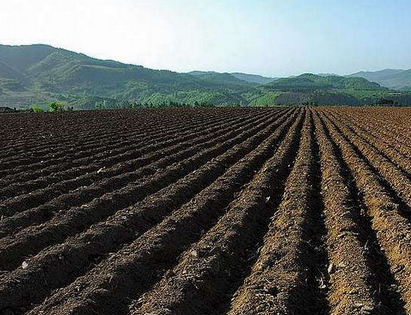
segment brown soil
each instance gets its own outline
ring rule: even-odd
[[[292,108],[288,109],[228,108],[179,109],[73,112],[53,114],[1,114],[0,120],[0,314],[120,314],[150,314],[154,315],[185,314],[294,314],[411,314],[411,149],[410,136],[411,110],[402,108]]]

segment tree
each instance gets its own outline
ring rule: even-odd
[[[60,112],[65,110],[64,104],[56,102],[56,101],[49,103],[49,111],[52,112]]]

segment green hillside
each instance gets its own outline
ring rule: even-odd
[[[78,100],[84,98],[88,99],[92,96],[108,98],[120,101],[131,101],[140,103],[151,102],[161,103],[166,101],[189,102],[221,102],[225,104],[245,103],[247,101],[238,94],[256,84],[240,80],[230,75],[196,77],[191,75],[162,70],[154,70],[134,65],[130,65],[108,60],[100,60],[78,53],[43,45],[19,46],[8,46],[0,45],[0,82],[2,90],[0,101],[4,104],[10,106],[29,106],[55,99],[83,104],[83,107],[93,107],[94,104]],[[18,85],[21,91],[21,97],[14,92]]]
[[[77,109],[90,109],[107,107],[132,106],[197,105],[239,105],[260,106],[283,105],[366,105],[380,103],[387,100],[402,105],[408,105],[411,101],[410,92],[395,92],[362,78],[306,74],[295,77],[276,79],[241,73],[223,73],[196,71],[189,73],[180,73],[164,70],[153,70],[136,65],[126,64],[110,60],[100,60],[78,53],[45,45],[13,46],[0,45],[0,104],[3,106],[29,108],[35,106],[47,107],[48,103],[56,100],[70,105]],[[400,74],[406,76],[407,70]]]
[[[378,104],[382,105],[390,103],[390,100],[399,105],[409,105],[411,98],[409,93],[399,93],[380,86],[379,84],[371,82],[363,78],[352,77],[331,76],[308,74],[304,74],[296,77],[282,78],[270,83],[259,86],[259,95],[251,96],[251,104],[259,104],[269,98],[275,105],[291,105],[295,104],[318,105],[348,105],[357,106]]]
[[[303,74],[297,77],[279,79],[264,86],[268,89],[275,90],[299,92],[305,92],[322,90],[320,91],[341,90],[389,90],[386,88],[382,88],[379,84],[371,82],[363,78],[349,78],[338,76],[325,76],[310,74]]]

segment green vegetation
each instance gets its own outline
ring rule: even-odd
[[[241,80],[229,74],[220,74],[202,77],[162,70],[152,70],[140,66],[124,64],[118,62],[94,59],[84,55],[44,45],[18,46],[0,46],[0,82],[7,80],[14,80],[13,84],[21,84],[13,87],[9,84],[0,98],[0,102],[10,106],[19,106],[30,107],[37,103],[43,106],[54,100],[70,103],[76,108],[93,109],[100,106],[100,101],[92,98],[101,98],[105,100],[108,108],[124,101],[140,103],[154,103],[159,105],[170,101],[182,103],[208,103],[229,105],[248,102],[240,94],[248,89],[253,87],[257,84]],[[19,89],[21,93],[13,93]]]
[[[255,98],[251,98],[250,105],[255,106],[267,106],[271,104],[275,104],[276,103],[276,99],[281,95],[281,92],[265,92],[267,93],[263,93],[259,96]]]
[[[390,103],[382,100],[391,100],[400,105],[407,105],[411,102],[410,92],[401,92],[389,90],[363,78],[305,74],[297,77],[278,79],[240,73],[224,73],[195,71],[187,74],[163,70],[154,70],[135,65],[131,65],[109,60],[99,60],[77,53],[44,45],[16,46],[0,46],[0,105],[29,109],[36,106],[53,111],[59,111],[71,109],[99,109],[177,106],[259,106],[311,104],[326,105],[358,105]]]
[[[44,112],[44,109],[41,107],[38,106],[34,106],[29,109],[33,112],[40,113],[40,112]]]
[[[49,111],[52,112],[61,112],[66,110],[66,106],[64,104],[54,101],[49,104]]]
[[[271,92],[273,104],[284,105],[293,105],[297,104],[306,105],[342,105],[361,106],[369,104],[382,104],[382,100],[393,100],[399,105],[405,105],[409,104],[407,93],[392,91],[376,83],[370,82],[364,78],[350,77],[343,77],[332,75],[328,76],[309,74],[304,74],[297,77],[283,78],[259,87],[262,95],[257,98],[252,100],[250,104],[255,104],[256,100],[259,106]]]
[[[322,76],[311,74],[304,74],[297,77],[279,79],[265,86],[267,89],[283,91],[302,92],[322,91],[341,90],[356,90],[354,91],[363,90],[374,91],[389,90],[380,86],[376,83],[374,83],[362,78],[349,78],[337,76]]]

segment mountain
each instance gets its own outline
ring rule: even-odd
[[[282,78],[265,85],[266,89],[285,91],[303,92],[316,91],[343,90],[388,90],[387,88],[383,88],[378,84],[367,80],[363,78],[355,78],[357,77],[350,78],[339,76],[324,76],[312,74],[303,74],[299,76],[290,78]]]
[[[125,64],[110,60],[100,60],[78,53],[45,45],[11,46],[0,45],[0,102],[9,106],[29,106],[55,99],[72,102],[84,97],[94,96],[113,99],[120,101],[147,102],[165,102],[170,101],[227,104],[244,103],[248,102],[239,94],[243,91],[252,88],[255,84],[240,80],[228,74],[197,76],[164,70],[154,70],[135,65]],[[20,94],[15,93],[18,89]]]
[[[25,74],[13,68],[7,64],[1,61],[0,62],[0,78],[7,80],[12,80],[27,81],[28,79]]]
[[[348,75],[346,76],[349,77],[361,77],[367,79],[367,80],[375,82],[381,79],[404,72],[406,70],[398,69],[383,69],[385,70],[375,71],[362,71]]]
[[[359,77],[364,78],[370,81],[379,83],[381,85],[388,88],[398,90],[409,90],[411,87],[411,70],[391,69],[386,69],[379,71],[371,72],[367,72],[363,71],[348,75],[347,77]]]
[[[246,81],[251,83],[264,84],[271,82],[276,80],[278,78],[266,77],[258,75],[242,73],[232,73],[230,74],[241,80]]]
[[[196,71],[188,73],[180,73],[164,70],[153,70],[138,65],[126,64],[111,60],[101,60],[79,53],[44,45],[8,46],[0,44],[0,106],[29,108],[35,106],[47,107],[48,103],[52,101],[66,102],[77,109],[88,109],[108,107],[121,107],[134,105],[143,106],[164,106],[168,104],[212,105],[246,105],[255,106],[312,104],[325,105],[361,105],[385,102],[393,102],[403,105],[411,105],[411,92],[392,91],[364,78],[305,74],[294,77],[277,79],[241,73],[222,73],[202,71]],[[394,75],[405,82],[410,74],[408,70],[400,73],[387,73],[387,76]],[[404,91],[408,88],[404,83]]]
[[[221,76],[221,77],[225,76],[227,80],[229,75],[231,76],[230,80],[238,79],[237,80],[233,82],[239,82],[238,80],[245,82],[251,83],[254,84],[265,84],[273,81],[277,79],[277,78],[266,77],[258,75],[242,73],[235,72],[233,73],[222,73],[211,71],[192,71],[187,74],[189,74],[195,76],[204,78],[208,77],[212,79],[214,78],[217,79]]]
[[[190,75],[203,80],[210,83],[215,84],[219,84],[235,89],[241,87],[249,87],[253,86],[258,85],[258,83],[254,83],[240,79],[232,74],[228,73],[220,73],[211,71],[205,72],[207,71],[194,71],[187,73]]]
[[[339,76],[337,74],[331,73],[316,73],[316,75],[324,77],[333,76]]]
[[[274,104],[283,105],[301,104],[312,105],[353,105],[355,106],[380,103],[385,100],[391,100],[400,104],[411,104],[411,95],[398,95],[398,93],[391,91],[388,88],[382,87],[377,83],[369,81],[363,78],[335,76],[336,75],[326,76],[306,73],[296,77],[282,78],[270,83],[260,86],[262,96],[253,100],[251,103],[259,104],[260,99],[267,99],[267,95],[271,95],[271,100]]]

